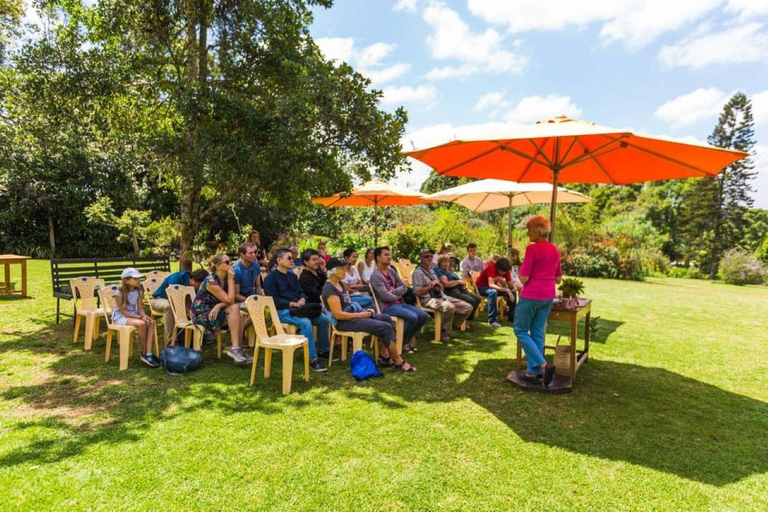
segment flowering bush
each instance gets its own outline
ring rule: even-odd
[[[585,248],[565,249],[561,250],[561,263],[563,272],[568,275],[586,277],[598,277],[631,280],[643,280],[643,267],[642,262],[638,255],[631,252],[622,254],[612,241],[602,241]]]
[[[719,266],[719,277],[728,283],[737,285],[754,284],[760,284],[764,282],[766,277],[766,270],[761,263],[746,252],[738,248],[727,251]]]

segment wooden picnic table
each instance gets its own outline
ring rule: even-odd
[[[572,382],[575,381],[576,371],[588,360],[588,355],[590,336],[591,299],[585,298],[579,299],[579,306],[577,310],[553,307],[550,311],[547,321],[562,321],[570,324],[570,378]],[[578,323],[583,317],[585,321],[584,349],[577,352],[577,341]],[[519,342],[517,344],[517,371],[520,371],[522,359],[522,348]],[[545,345],[545,352],[547,348],[555,350],[556,346],[552,345]]]
[[[6,294],[21,293],[22,297],[27,297],[27,261],[31,257],[9,254],[0,255],[0,262],[4,267],[4,288],[3,292]],[[21,265],[21,290],[11,290],[10,271],[10,265],[17,264]]]

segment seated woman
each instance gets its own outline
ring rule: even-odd
[[[219,333],[225,324],[229,326],[232,347],[226,354],[237,363],[251,363],[254,359],[244,351],[241,345],[243,324],[240,310],[235,298],[234,272],[229,255],[222,253],[213,256],[209,261],[209,267],[211,272],[199,287],[191,308],[193,323],[203,326],[206,335],[215,335]]]
[[[356,266],[358,254],[353,248],[349,248],[343,252],[343,261],[347,263],[346,268],[345,275],[342,281],[349,292],[351,301],[360,305],[362,309],[367,309],[373,307],[373,300],[371,296],[360,293],[365,287],[360,277],[359,271]]]
[[[364,259],[360,261],[357,265],[359,274],[364,285],[369,286],[370,282],[371,275],[376,267],[374,256],[374,248],[370,248],[365,251]]]
[[[378,314],[370,310],[364,310],[358,305],[352,302],[342,280],[347,273],[348,262],[333,258],[327,263],[328,273],[328,280],[323,287],[323,298],[339,330],[351,332],[364,332],[379,338],[384,345],[377,363],[382,366],[390,366],[399,371],[410,372],[417,371],[415,367],[404,361],[397,348],[396,337],[390,316],[385,314]]]
[[[475,294],[469,293],[466,288],[466,283],[461,279],[459,275],[455,274],[453,269],[455,256],[451,253],[440,255],[438,261],[438,269],[434,272],[443,285],[445,294],[468,303],[472,306],[473,310],[467,320],[473,322],[475,313],[482,300],[480,296]]]

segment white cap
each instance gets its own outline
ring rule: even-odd
[[[121,275],[121,279],[130,278],[140,278],[144,277],[136,268],[130,267],[124,270]]]

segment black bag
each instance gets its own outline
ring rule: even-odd
[[[198,351],[177,345],[178,346],[169,346],[163,349],[160,355],[160,361],[163,368],[171,375],[186,374],[198,369],[202,365],[203,353]]]
[[[300,307],[288,308],[291,315],[296,317],[314,319],[320,316],[322,312],[322,306],[317,303],[308,303]]]

